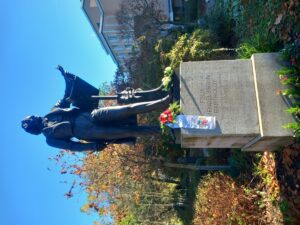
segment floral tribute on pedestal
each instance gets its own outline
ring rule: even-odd
[[[162,132],[165,134],[169,127],[170,128],[174,129],[178,128],[199,129],[209,129],[211,130],[216,128],[216,119],[214,116],[192,115],[184,115],[180,114],[181,110],[180,111],[180,106],[178,102],[174,102],[170,104],[169,108],[164,111],[164,112],[160,114],[160,121]],[[171,67],[167,67],[164,71],[164,76],[162,80],[162,82],[165,91],[169,91],[170,93],[170,90],[173,86],[172,78],[174,73]]]
[[[177,101],[172,103],[171,103],[168,109],[167,109],[162,113],[160,115],[160,120],[161,128],[163,132],[166,130],[167,125],[171,124],[176,123],[176,119],[175,121],[176,116],[180,114],[180,106],[178,102]]]

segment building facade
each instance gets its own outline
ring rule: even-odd
[[[121,27],[118,22],[117,18],[117,14],[119,11],[122,0],[81,0],[82,8],[90,23],[98,37],[102,46],[106,52],[106,53],[110,55],[114,62],[120,67],[124,67],[125,61],[130,55],[133,46],[135,41],[133,35],[132,31],[128,30],[128,34],[121,33]],[[173,20],[172,0],[161,0],[161,6],[164,13],[169,20]]]

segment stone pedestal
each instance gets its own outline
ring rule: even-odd
[[[213,130],[181,129],[181,136],[180,138],[181,146],[187,148],[241,148],[247,151],[252,151],[273,150],[279,146],[289,143],[292,137],[292,131],[282,128],[283,125],[293,121],[293,117],[285,111],[287,107],[281,97],[275,93],[281,87],[278,76],[274,73],[281,68],[280,62],[278,58],[278,54],[270,53],[266,54],[254,54],[250,60],[223,60],[217,61],[183,62],[180,66],[180,102],[183,114],[190,115],[216,116],[217,128]]]

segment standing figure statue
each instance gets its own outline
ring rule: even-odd
[[[108,143],[123,143],[134,142],[137,137],[155,136],[160,134],[160,128],[157,126],[138,126],[136,115],[149,112],[156,110],[163,110],[168,107],[170,100],[169,95],[160,88],[149,91],[134,90],[134,94],[130,95],[125,91],[117,95],[116,100],[123,103],[127,101],[136,103],[98,108],[98,98],[93,95],[98,95],[98,90],[77,76],[67,72],[59,65],[58,69],[64,77],[66,85],[64,97],[52,108],[51,112],[44,116],[29,116],[22,120],[22,128],[27,132],[37,135],[43,133],[46,138],[46,141],[50,146],[62,149],[68,149],[74,151],[99,151],[106,147]],[[153,99],[149,101],[142,101],[145,99]],[[162,98],[153,100],[157,96]],[[124,99],[124,94],[127,95]]]

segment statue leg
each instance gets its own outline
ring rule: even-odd
[[[133,139],[139,137],[146,137],[157,136],[161,135],[161,131],[159,126],[120,126],[116,125],[114,126],[110,126],[102,127],[104,126],[99,126],[99,128],[94,128],[93,132],[90,137],[89,139],[93,141],[98,140],[105,140],[112,143],[123,143],[119,141],[122,140],[128,140]]]
[[[116,139],[129,138],[134,137],[132,138],[142,137],[146,137],[157,136],[161,135],[161,131],[160,127],[156,126],[131,126],[133,127],[127,126],[123,126],[125,127],[122,127],[114,129],[114,127],[111,132],[112,133],[109,133],[109,139]],[[106,133],[107,137],[108,135],[107,136],[108,133]]]
[[[158,100],[146,102],[143,102],[131,104],[120,106],[105,107],[103,108],[93,110],[91,114],[92,118],[96,121],[105,123],[110,122],[121,121],[135,115],[150,112],[156,110],[163,110],[167,108],[169,104],[170,100],[170,96],[166,96],[166,97]]]

